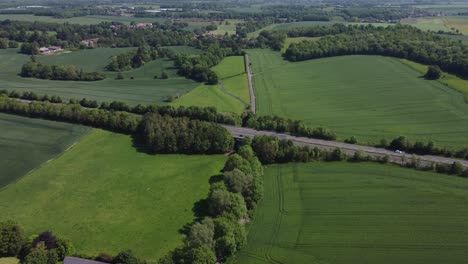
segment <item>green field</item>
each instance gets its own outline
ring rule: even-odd
[[[245,72],[243,56],[231,56],[225,58],[221,63],[212,68],[219,75],[220,83],[217,85],[200,85],[193,90],[177,99],[172,105],[177,106],[189,106],[193,105],[198,106],[213,106],[222,112],[229,112],[242,113],[246,107],[250,102],[247,77]]]
[[[132,140],[129,136],[107,132],[102,130],[94,130],[91,134],[81,140],[76,146],[54,161],[47,164],[0,192],[0,220],[13,219],[23,226],[29,235],[42,231],[49,230],[71,240],[80,254],[96,255],[102,252],[114,254],[123,249],[132,249],[136,254],[153,262],[164,253],[182,244],[182,235],[178,232],[184,225],[194,220],[193,204],[206,196],[209,188],[209,178],[219,173],[226,159],[224,155],[151,155],[138,152],[132,145]]]
[[[218,35],[223,35],[226,33],[230,35],[235,34],[236,32],[236,26],[237,24],[242,22],[241,20],[233,19],[225,19],[220,25],[218,22],[217,27],[219,28],[211,33]],[[226,25],[226,22],[228,22],[228,25]]]
[[[68,148],[81,137],[87,133],[90,129],[86,127],[64,123],[35,119],[0,113],[0,131],[2,131],[0,138],[0,190],[13,182],[28,172],[36,168],[45,162],[56,157]]]
[[[457,2],[449,1],[451,2],[442,3],[438,2],[435,4],[418,5],[414,5],[414,7],[434,12],[441,12],[447,14],[456,14],[461,13],[468,12],[468,2]]]
[[[367,263],[391,264],[398,263],[426,264],[439,263],[464,264],[468,258],[468,203],[468,183],[466,179],[386,165],[366,163],[353,164],[347,163],[310,163],[304,164],[272,165],[265,170],[265,195],[258,208],[249,232],[248,243],[230,263],[325,263],[334,264]]]
[[[423,30],[439,31],[451,32],[455,32],[455,30],[459,30],[460,33],[464,34],[468,34],[468,17],[463,17],[440,17],[418,18],[410,18],[402,19],[401,22],[403,24],[408,24]]]
[[[21,92],[26,91],[33,91],[39,94],[58,95],[65,99],[75,98],[79,99],[84,98],[93,99],[99,101],[121,100],[133,105],[140,103],[146,104],[161,103],[170,95],[174,96],[188,91],[196,87],[199,83],[177,75],[172,61],[161,59],[147,63],[145,66],[131,71],[124,72],[125,80],[114,80],[117,74],[113,72],[105,72],[107,77],[104,81],[91,82],[41,80],[33,78],[23,78],[18,75],[21,69],[22,64],[29,60],[29,56],[20,54],[14,49],[0,50],[0,89],[16,90]],[[50,56],[37,56],[37,60],[49,64],[56,64],[73,65],[86,71],[103,71],[105,66],[110,62],[110,56],[131,50],[127,48],[120,49],[106,48],[98,48],[67,52]],[[169,79],[154,79],[155,75],[160,75],[163,70],[169,75]],[[192,48],[182,46],[173,49],[179,52],[191,52]]]
[[[8,258],[0,258],[0,264],[18,264],[19,262],[20,261],[16,258],[10,257],[6,257]]]
[[[36,16],[28,14],[0,14],[0,21],[8,19],[13,20],[34,22],[34,21],[54,23],[65,23],[85,25],[98,24],[104,22],[120,22],[128,25],[132,22],[155,22],[164,23],[165,20],[160,18],[127,17],[123,16],[89,16],[77,17],[62,19],[52,17],[48,16]]]
[[[378,143],[383,136],[389,139],[402,135],[419,140],[434,140],[437,145],[460,148],[468,145],[468,107],[462,94],[435,81],[423,80],[420,73],[401,63],[398,59],[378,56],[343,56],[292,63],[283,60],[278,52],[263,50],[249,50],[252,66],[258,113],[262,115],[273,114],[303,120],[311,126],[324,126],[333,129],[341,140],[355,135],[360,143]]]
[[[454,75],[444,72],[442,78],[438,79],[439,82],[456,90],[464,94],[465,98],[465,100],[468,104],[468,80],[465,80],[458,77]],[[416,70],[421,74],[425,74],[427,71],[428,66],[427,65],[423,65],[418,63],[403,59],[399,60],[406,65],[407,65]]]

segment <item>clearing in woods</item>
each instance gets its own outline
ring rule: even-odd
[[[355,135],[360,143],[379,143],[381,138],[391,139],[403,135],[415,140],[434,140],[436,145],[459,148],[468,146],[468,105],[464,100],[463,94],[436,81],[427,81],[422,78],[420,73],[405,65],[395,58],[378,56],[343,56],[311,60],[293,63],[283,60],[278,52],[257,49],[248,51],[252,65],[257,103],[257,110],[260,115],[276,115],[303,120],[311,126],[323,126],[333,129],[341,140]]]
[[[182,235],[179,231],[184,225],[192,222],[195,217],[192,209],[197,201],[206,198],[209,188],[209,177],[219,174],[226,160],[225,155],[151,155],[139,152],[133,146],[131,137],[96,129],[71,149],[52,162],[48,163],[0,192],[0,221],[13,219],[23,226],[28,236],[42,231],[51,230],[60,236],[72,241],[78,253],[92,256],[104,252],[115,254],[124,249],[130,248],[139,256],[153,262],[166,253],[182,244]]]
[[[229,112],[242,113],[250,101],[247,77],[244,65],[244,56],[230,56],[222,60],[221,63],[212,68],[217,73],[220,80],[219,84],[215,85],[211,85],[201,84],[196,88],[182,96],[172,103],[173,106],[212,106],[216,107],[218,111],[225,112]]]
[[[373,163],[364,163],[352,164],[344,162],[330,163],[317,162],[304,164],[271,165],[265,171],[264,196],[255,214],[255,218],[249,232],[248,243],[230,263],[312,263],[323,264],[376,263],[387,264],[399,263],[432,264],[444,263],[459,264],[466,263],[468,240],[468,182],[462,178]]]
[[[30,118],[0,113],[0,129],[1,133],[0,138],[0,190],[32,170],[49,160],[55,158],[77,141],[84,135],[90,131],[90,128],[78,125]]]
[[[18,76],[24,63],[30,60],[30,56],[17,53],[17,49],[0,50],[0,89],[15,90],[21,92],[32,91],[39,95],[47,94],[60,96],[64,99],[74,98],[78,99],[85,98],[95,100],[99,102],[116,100],[126,102],[132,105],[158,103],[163,103],[167,96],[181,94],[195,88],[199,83],[177,75],[172,61],[164,59],[148,62],[142,67],[129,71],[123,72],[125,80],[116,80],[117,73],[105,71],[105,67],[110,61],[110,57],[131,50],[131,48],[96,48],[76,51],[49,56],[36,56],[38,61],[48,64],[54,64],[73,65],[77,68],[86,71],[101,71],[108,77],[104,80],[95,82],[73,81],[42,80],[33,78],[23,78]],[[195,53],[199,51],[189,47],[182,46],[173,48],[176,52],[185,53]],[[154,79],[155,74],[160,76],[162,70],[169,75],[169,79]]]

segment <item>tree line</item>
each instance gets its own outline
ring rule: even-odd
[[[22,77],[30,77],[42,79],[55,80],[82,81],[97,81],[105,79],[105,75],[101,73],[97,72],[85,72],[81,69],[79,70],[75,67],[71,65],[49,65],[38,62],[33,58],[32,60],[22,65],[21,72],[18,74]]]
[[[292,162],[331,161],[363,162],[364,161],[386,163],[390,161],[390,156],[373,157],[361,151],[357,151],[352,155],[347,155],[339,148],[328,151],[307,147],[295,146],[291,140],[286,140],[271,136],[255,136],[252,142],[252,147],[256,155],[263,164],[286,163]],[[407,158],[404,156],[401,161],[401,166],[440,173],[465,177],[468,177],[468,168],[465,168],[461,163],[456,161],[451,164],[433,163],[427,166],[422,165],[420,160],[414,156]]]
[[[112,71],[126,71],[143,66],[145,63],[161,58],[174,56],[172,51],[166,48],[162,48],[161,46],[153,47],[149,47],[148,45],[144,45],[139,47],[136,51],[131,51],[119,54],[111,57],[111,61],[106,67],[107,70]]]
[[[207,154],[222,153],[228,152],[232,147],[233,139],[227,130],[217,124],[208,122],[179,117],[172,117],[168,115],[162,116],[155,113],[150,113],[144,116],[129,113],[120,111],[110,111],[102,109],[88,109],[76,104],[54,104],[49,102],[35,101],[31,103],[24,103],[1,96],[0,97],[0,112],[16,114],[25,116],[58,121],[62,121],[90,126],[133,135],[142,142],[145,149],[149,150],[150,153],[178,153],[199,154],[203,153]]]
[[[190,226],[183,246],[173,250],[159,260],[158,264],[201,263],[209,263],[224,262],[227,258],[232,256],[240,250],[247,242],[247,232],[245,225],[252,216],[258,202],[263,197],[263,169],[248,140],[239,147],[235,154],[230,155],[225,164],[221,177],[211,183],[210,190],[199,215],[199,219]]]
[[[259,130],[264,130],[273,131],[281,133],[287,133],[296,136],[300,136],[328,140],[336,140],[336,136],[335,132],[329,129],[321,127],[312,128],[303,123],[303,121],[298,120],[294,120],[287,118],[276,116],[262,116],[254,115],[251,111],[245,112],[242,116],[242,126],[252,128]]]
[[[398,150],[421,155],[432,155],[449,157],[453,157],[468,160],[468,148],[465,148],[457,150],[449,149],[445,147],[437,147],[433,141],[424,142],[422,141],[412,141],[404,136],[398,136],[389,142],[383,138],[378,147],[386,148],[392,150]]]
[[[147,149],[152,153],[173,153],[196,154],[216,154],[229,152],[232,148],[234,142],[232,137],[226,129],[216,124],[197,120],[191,120],[187,118],[174,118],[167,115],[163,116],[156,113],[146,113],[139,126],[138,134]]]
[[[358,54],[381,55],[402,58],[429,65],[436,65],[446,71],[465,78],[468,77],[468,47],[459,41],[441,37],[429,32],[425,32],[410,26],[398,25],[386,28],[370,26],[353,26],[351,25],[347,27],[355,27],[355,30],[345,33],[330,36],[326,36],[316,41],[306,41],[291,44],[284,54],[285,58],[291,61],[300,61],[318,58],[334,56]]]

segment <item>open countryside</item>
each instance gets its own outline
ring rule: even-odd
[[[291,0],[284,1],[244,0],[113,1],[103,0],[0,0],[0,264],[321,264],[401,263],[416,264],[465,264],[468,257],[468,99],[468,2],[391,0],[327,1]]]
[[[375,56],[346,56],[291,63],[283,60],[277,52],[251,49],[250,54],[258,103],[257,107],[260,114],[273,114],[300,119],[314,126],[322,125],[339,131],[338,137],[344,139],[355,135],[361,142],[378,143],[381,138],[393,138],[402,134],[410,137],[431,139],[445,146],[468,145],[468,138],[464,135],[468,134],[468,106],[464,100],[464,96],[457,91],[437,83],[431,83],[421,78],[421,74],[404,65],[395,59]],[[425,103],[418,104],[417,100]]]

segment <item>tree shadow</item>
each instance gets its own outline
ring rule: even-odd
[[[131,134],[132,142],[132,147],[133,147],[138,151],[136,152],[148,154],[153,154],[150,149],[143,141],[138,135],[134,134],[132,136]]]

